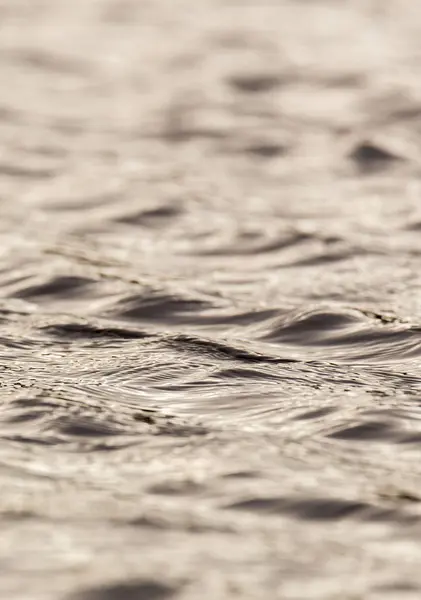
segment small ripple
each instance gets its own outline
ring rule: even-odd
[[[91,341],[100,339],[105,341],[110,339],[125,340],[142,339],[149,336],[148,334],[140,331],[114,327],[99,326],[87,323],[66,323],[62,324],[44,326],[40,330],[62,341],[69,339]]]
[[[67,596],[65,600],[163,600],[175,596],[179,590],[177,587],[150,579],[135,579],[133,580],[104,584],[98,587],[79,591]]]
[[[288,249],[302,244],[313,239],[311,235],[303,232],[294,231],[290,232],[282,232],[268,235],[266,231],[259,231],[254,233],[240,232],[226,244],[222,240],[218,240],[216,236],[210,240],[209,247],[195,248],[194,254],[204,256],[241,256],[248,255],[253,256],[265,253],[273,253]]]
[[[2,176],[14,179],[27,179],[40,180],[53,178],[57,173],[57,169],[53,167],[46,167],[27,165],[5,162],[0,162],[0,176]]]
[[[16,297],[33,300],[49,297],[63,298],[68,299],[80,295],[84,295],[89,288],[97,282],[84,277],[74,276],[55,276],[43,283],[36,285],[28,286],[12,294]]]
[[[109,317],[126,320],[155,322],[162,323],[171,322],[173,323],[194,321],[194,314],[210,306],[207,301],[193,298],[189,299],[174,294],[156,293],[151,290],[141,295],[135,295],[126,297],[115,303],[111,309],[106,313]]]
[[[237,74],[233,75],[228,79],[228,83],[235,91],[247,94],[254,94],[266,92],[270,92],[285,83],[287,79],[286,77],[281,77],[273,73],[256,72],[258,73],[251,73]]]
[[[371,141],[362,141],[353,149],[349,156],[349,157],[362,172],[369,173],[375,171],[387,169],[389,167],[394,163],[404,160],[401,156],[399,156],[388,149],[383,147],[376,143]]]
[[[174,203],[167,205],[163,205],[159,207],[147,210],[143,210],[122,216],[117,218],[116,222],[138,226],[157,228],[162,227],[172,222],[183,213],[182,206]]]
[[[268,498],[260,497],[240,501],[224,507],[231,509],[254,512],[259,514],[292,516],[300,520],[333,521],[351,518],[366,521],[410,521],[417,518],[397,510],[375,506],[365,502],[333,498],[314,498],[272,497]]]
[[[390,440],[397,436],[392,424],[379,420],[373,421],[368,421],[354,425],[349,427],[345,427],[329,435],[330,438],[343,440],[366,441]]]
[[[299,350],[303,359],[316,358],[320,360],[338,360],[350,362],[392,362],[418,358],[421,354],[421,333],[418,327],[388,321],[386,318],[371,318],[360,311],[315,309],[304,311],[294,311],[261,325],[262,333],[256,333],[257,338],[271,345]]]

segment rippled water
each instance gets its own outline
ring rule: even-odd
[[[421,440],[420,163],[419,11],[412,2],[270,2],[168,1],[0,0],[2,88],[0,92],[0,296],[2,399],[0,406],[0,553],[2,597],[24,599],[123,600],[162,598],[406,599],[420,597]]]

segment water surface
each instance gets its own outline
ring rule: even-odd
[[[0,274],[1,368],[0,443],[2,596],[13,599],[122,600],[161,598],[405,599],[420,597],[421,440],[420,169],[419,11],[412,2],[221,2],[217,0],[85,1],[0,1],[2,86],[0,93]]]

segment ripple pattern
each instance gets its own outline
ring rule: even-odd
[[[0,596],[13,600],[126,600],[160,598],[281,598],[288,600],[420,598],[421,470],[419,456],[421,439],[420,170],[420,93],[416,79],[421,53],[419,8],[411,1],[330,3],[326,0],[270,2],[222,2],[218,0],[72,0],[0,0],[2,85],[0,91],[0,525]]]

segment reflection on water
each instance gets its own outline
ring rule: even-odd
[[[8,598],[24,598],[28,581],[36,600],[71,596],[79,600],[122,600],[176,597],[323,599],[348,598],[419,598],[420,528],[421,355],[419,165],[419,96],[413,76],[420,40],[414,4],[391,2],[380,12],[370,3],[286,2],[151,1],[40,1],[10,3],[0,0],[4,81],[0,91],[0,323],[1,327],[0,482],[2,487],[0,560],[8,564],[0,583]]]

